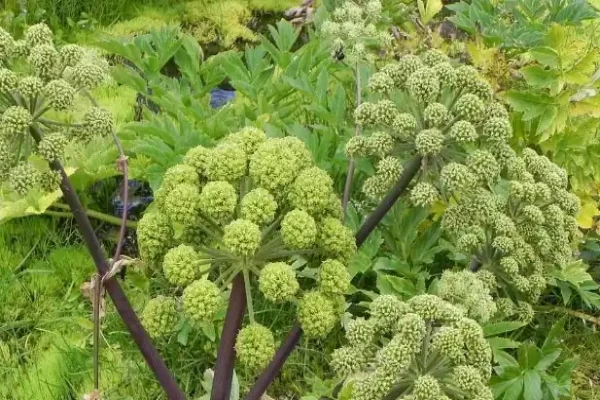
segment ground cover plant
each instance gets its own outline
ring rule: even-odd
[[[182,2],[149,4],[139,17],[111,8],[114,18],[102,13],[73,28],[66,8],[6,20],[0,31],[0,298],[0,379],[0,399],[226,399],[489,400],[596,398],[598,380],[593,368],[600,305],[596,147],[597,4],[581,0],[444,2],[437,0],[325,0],[321,2]],[[216,103],[214,95],[227,87],[230,101]],[[293,7],[288,21],[272,17]],[[32,9],[42,3],[25,2],[11,6]],[[227,6],[227,18],[213,10]]]

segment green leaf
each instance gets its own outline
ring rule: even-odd
[[[524,322],[514,321],[504,321],[500,322],[488,324],[482,327],[485,338],[498,335],[502,333],[510,332],[525,326]]]
[[[542,400],[543,397],[541,385],[541,378],[537,371],[531,370],[527,370],[524,375],[523,379],[524,383],[524,387],[523,394],[525,399],[530,400]]]
[[[505,349],[509,348],[510,349],[519,348],[521,344],[520,342],[512,340],[507,338],[499,337],[492,337],[486,340],[488,341],[488,342],[492,348],[493,349]]]
[[[551,328],[547,334],[544,342],[542,346],[542,351],[546,352],[545,351],[549,349],[554,348],[556,344],[560,339],[561,336],[564,332],[564,325],[567,317],[562,317],[557,321],[553,324]]]
[[[512,106],[515,111],[523,113],[523,120],[528,121],[532,120],[542,115],[546,112],[549,105],[555,104],[554,99],[546,95],[529,92],[523,92],[511,90],[505,94],[506,101]]]
[[[555,71],[547,70],[537,65],[532,66],[524,67],[520,71],[523,76],[529,85],[535,88],[543,88],[547,87],[551,85],[556,81],[557,77]]]
[[[553,68],[558,68],[560,61],[560,57],[558,53],[553,49],[549,47],[539,47],[531,50],[530,49],[530,53],[535,60],[541,64],[548,67]]]
[[[534,370],[541,372],[545,372],[560,356],[562,352],[562,350],[560,349],[556,349],[544,355],[536,365]]]
[[[555,278],[571,283],[577,286],[582,283],[588,281],[593,281],[591,275],[587,272],[588,266],[581,260],[577,260],[570,263],[562,270],[556,270],[553,274]]]
[[[502,398],[504,400],[519,400],[520,397],[523,392],[523,378],[519,377],[512,380],[511,381],[512,383],[508,389],[507,389]],[[491,389],[494,390],[494,388]]]
[[[415,286],[411,282],[406,279],[401,278],[390,275],[378,274],[377,279],[377,287],[381,294],[408,295],[415,295],[416,290]]]

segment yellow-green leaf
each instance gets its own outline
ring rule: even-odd
[[[590,198],[591,199],[582,201],[582,206],[579,213],[577,217],[577,221],[579,226],[584,229],[591,229],[594,224],[594,218],[600,215],[600,210],[598,209],[598,205],[594,200]]]

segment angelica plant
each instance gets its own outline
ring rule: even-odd
[[[465,316],[463,310],[433,295],[419,295],[405,302],[392,295],[381,295],[372,302],[368,318],[356,318],[349,323],[346,330],[347,345],[336,350],[332,356],[332,367],[350,389],[350,398],[354,400],[377,400],[388,398],[419,400],[470,399],[494,399],[491,390],[486,384],[491,375],[492,351],[477,322]]]
[[[228,285],[238,277],[243,277],[250,324],[239,332],[235,346],[239,361],[254,373],[270,361],[275,351],[273,335],[268,328],[256,323],[253,296],[260,294],[270,303],[298,302],[298,321],[308,338],[324,338],[340,320],[341,306],[350,284],[350,276],[345,267],[356,249],[353,233],[342,223],[340,201],[333,190],[333,181],[325,171],[315,166],[310,154],[301,141],[292,137],[268,139],[263,131],[248,127],[226,137],[213,148],[198,146],[185,155],[183,163],[169,169],[155,195],[154,209],[145,214],[138,224],[139,249],[143,260],[161,269],[167,281],[180,290],[179,307],[190,321],[195,323],[210,322],[224,306]],[[317,268],[316,282],[308,288],[298,281],[299,269],[291,264],[299,257],[307,261],[309,266]],[[157,320],[173,324],[169,316],[155,317],[157,308],[152,302],[148,322],[153,327]],[[165,328],[153,329],[157,337],[172,332]],[[162,307],[166,313],[172,308]]]
[[[420,160],[421,166],[418,181],[411,189],[410,198],[416,206],[429,207],[440,198],[440,192],[435,186],[442,168],[447,164],[464,158],[475,149],[490,149],[506,142],[512,133],[507,113],[502,106],[494,101],[492,88],[472,66],[454,66],[449,58],[439,50],[431,49],[419,55],[406,55],[396,62],[387,64],[371,76],[368,83],[368,100],[356,108],[354,115],[355,122],[363,128],[363,134],[352,138],[346,145],[346,154],[350,157],[371,159],[375,165],[375,174],[367,178],[362,188],[363,193],[371,200],[377,201],[384,197],[403,173],[403,162],[411,158]],[[487,121],[486,117],[494,117],[494,130]]]
[[[491,271],[497,277],[497,291],[506,299],[501,307],[506,315],[518,314],[522,320],[532,319],[533,311],[528,303],[536,303],[546,286],[548,279],[555,268],[564,269],[571,260],[579,239],[579,233],[575,217],[579,210],[579,198],[567,190],[568,180],[566,171],[531,149],[526,149],[520,157],[506,143],[489,152],[475,151],[462,163],[452,163],[445,166],[441,171],[440,189],[446,193],[449,205],[444,214],[442,222],[444,227],[455,235],[457,250],[465,254],[474,256],[482,271]],[[492,117],[487,123],[489,132],[500,125]]]
[[[88,51],[76,45],[67,45],[57,48],[53,43],[53,33],[44,23],[28,27],[21,41],[15,40],[5,31],[0,29],[0,36],[2,51],[0,55],[0,178],[7,188],[18,196],[25,196],[34,189],[44,192],[57,191],[61,178],[57,171],[52,171],[46,164],[61,159],[70,141],[110,135],[113,129],[113,121],[110,112],[92,105],[81,121],[67,124],[55,119],[59,116],[67,115],[78,97],[89,96],[89,90],[105,82],[108,76],[107,65]],[[35,160],[46,161],[40,163]]]

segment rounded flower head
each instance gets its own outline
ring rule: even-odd
[[[60,132],[56,132],[45,135],[38,145],[37,153],[48,162],[51,162],[62,158],[65,149],[68,143],[68,141],[64,134]]]
[[[379,124],[388,125],[388,126],[392,125],[394,120],[399,114],[398,110],[395,104],[389,100],[385,99],[379,101],[375,104],[376,108],[376,119]]]
[[[241,257],[251,257],[260,246],[261,236],[260,228],[255,224],[247,220],[239,219],[232,222],[224,228],[223,242],[226,247],[234,254]]]
[[[312,167],[301,172],[291,186],[288,196],[289,202],[292,207],[314,213],[321,213],[327,207],[330,196],[333,192],[333,181],[329,176],[327,172],[317,167]]]
[[[382,68],[381,72],[387,74],[393,81],[395,86],[399,87],[403,86],[409,76],[414,72],[423,67],[423,63],[419,57],[414,55],[406,55],[401,58],[397,63],[388,64]]]
[[[165,254],[163,264],[163,271],[167,280],[174,285],[183,287],[188,285],[197,278],[201,268],[199,255],[191,246],[185,245],[180,245],[172,249]]]
[[[407,89],[411,96],[420,102],[426,104],[433,102],[438,97],[440,90],[440,82],[434,70],[430,68],[422,68],[411,74],[406,83]]]
[[[7,31],[0,27],[0,61],[4,60],[11,56],[14,51],[14,40],[10,34]]]
[[[475,127],[471,123],[467,121],[457,121],[451,128],[449,132],[449,136],[454,140],[459,143],[466,143],[473,142],[478,139],[478,134]]]
[[[98,107],[92,107],[85,115],[83,119],[84,128],[90,137],[104,137],[112,134],[114,127],[114,123],[112,115],[108,110]]]
[[[269,139],[260,145],[250,159],[250,175],[256,184],[268,190],[272,193],[279,193],[286,187],[292,183],[301,170],[305,169],[310,161],[310,156],[305,148],[299,142],[284,139]]]
[[[423,118],[430,128],[435,127],[439,127],[447,120],[448,116],[448,110],[443,104],[439,103],[431,103],[424,109],[423,114]]]
[[[41,173],[39,177],[39,183],[42,189],[47,192],[53,192],[58,189],[62,181],[62,177],[60,173],[52,170],[48,170]]]
[[[410,195],[410,199],[413,204],[418,207],[422,207],[427,208],[431,207],[439,197],[439,193],[437,189],[431,184],[426,182],[418,182],[412,189]]]
[[[428,294],[414,296],[407,302],[413,311],[425,320],[441,321],[448,322],[454,322],[462,317],[462,312],[454,306],[437,296]]]
[[[188,151],[184,157],[183,162],[186,165],[193,167],[199,175],[203,175],[205,172],[208,158],[211,156],[211,150],[203,146],[196,146]]]
[[[350,346],[357,348],[366,348],[372,343],[375,336],[375,326],[372,320],[366,320],[363,318],[356,318],[349,322],[346,328],[346,338]]]
[[[8,69],[4,68],[0,68],[0,93],[8,92],[10,90],[14,89],[17,85],[18,79],[16,74],[12,71]]]
[[[359,371],[364,367],[368,360],[367,359],[363,348],[358,347],[347,346],[335,350],[332,354],[331,366],[339,377],[344,378],[352,375]]]
[[[474,67],[466,65],[462,65],[456,69],[456,86],[459,88],[471,88],[478,79],[480,79],[478,71]]]
[[[222,181],[208,182],[202,190],[199,200],[199,206],[200,210],[210,217],[219,221],[229,220],[233,215],[237,202],[237,194],[235,189],[230,183]]]
[[[429,375],[422,375],[417,378],[414,383],[414,387],[413,392],[418,400],[430,400],[439,399],[442,393],[442,391],[438,382],[433,376]]]
[[[509,115],[505,107],[501,104],[497,102],[492,102],[487,105],[485,109],[485,114],[486,118],[491,118],[489,119],[497,118],[507,120],[509,119]]]
[[[376,171],[376,175],[381,181],[381,182],[386,184],[386,186],[391,186],[394,182],[398,180],[403,171],[403,166],[400,160],[394,157],[390,156],[385,157],[380,159],[377,164]]]
[[[509,139],[512,135],[512,127],[509,120],[506,118],[494,117],[486,120],[483,125],[483,136],[488,140],[494,142],[504,142]]]
[[[419,352],[422,346],[423,340],[427,330],[425,320],[421,315],[414,313],[408,313],[402,316],[401,316],[396,325],[396,336],[402,338],[404,345],[410,349],[414,353]]]
[[[65,110],[70,107],[73,103],[75,96],[75,89],[68,83],[61,79],[57,79],[59,80],[54,80],[48,83],[44,89],[44,93],[48,102],[50,106],[57,110]]]
[[[368,139],[368,143],[369,153],[372,155],[377,155],[381,157],[386,155],[392,152],[394,147],[394,141],[393,137],[389,134],[385,132],[374,132]]]
[[[28,60],[30,65],[37,76],[45,80],[55,77],[56,73],[56,65],[59,57],[56,49],[51,45],[46,44],[44,45],[40,45],[32,48]]]
[[[465,361],[464,352],[464,342],[462,333],[459,329],[447,326],[444,326],[434,334],[432,341],[432,347],[443,356],[446,357],[456,364],[462,363]]]
[[[266,299],[274,303],[277,303],[292,300],[299,289],[299,284],[296,278],[296,274],[291,266],[282,262],[277,262],[265,265],[261,272],[259,279],[259,290],[262,292]]]
[[[24,38],[29,48],[31,48],[42,45],[52,45],[53,41],[53,33],[47,25],[43,23],[38,23],[27,28],[24,33]]]
[[[272,332],[264,326],[257,323],[253,323],[240,330],[235,345],[236,355],[241,364],[245,367],[254,372],[259,370],[267,366],[275,354],[275,342]]]
[[[288,248],[297,249],[306,249],[312,247],[317,237],[317,227],[314,219],[304,210],[295,209],[286,214],[281,223],[281,233],[283,241]]]
[[[31,164],[27,163],[21,163],[15,167],[10,171],[8,179],[10,187],[17,193],[22,196],[25,196],[30,191],[38,184],[39,178],[39,173]]]
[[[370,314],[373,318],[376,329],[388,333],[395,329],[397,323],[401,316],[411,311],[407,304],[399,300],[396,296],[390,295],[381,295],[372,301],[370,308]]]
[[[500,167],[494,157],[490,152],[483,150],[476,150],[467,156],[467,165],[475,176],[477,176],[480,181],[488,183],[494,182],[498,177],[500,173]]]
[[[21,79],[18,83],[17,87],[20,93],[25,97],[32,98],[38,96],[42,93],[44,89],[44,85],[43,81],[39,78],[34,76],[28,76]]]
[[[426,66],[432,67],[437,64],[444,63],[449,61],[448,56],[439,50],[437,49],[429,49],[420,55],[423,62]]]
[[[392,124],[393,132],[394,136],[402,137],[409,136],[413,134],[417,126],[417,122],[414,116],[410,114],[406,113],[402,113],[397,116],[394,120]]]
[[[368,85],[369,90],[375,93],[387,93],[391,91],[394,87],[394,80],[385,73],[381,72],[377,72],[372,75],[369,80]]]
[[[219,288],[212,282],[206,279],[201,279],[195,281],[185,288],[182,297],[183,310],[188,317],[195,322],[200,323],[206,322],[213,319],[224,304]]]
[[[338,320],[336,310],[332,301],[323,294],[317,291],[313,291],[305,294],[300,302],[298,312],[298,319],[303,331],[308,338],[323,338],[329,334]]]
[[[84,51],[82,47],[74,44],[67,44],[60,49],[59,52],[60,59],[63,66],[72,67],[79,63],[82,59],[84,55]]]
[[[147,330],[151,337],[156,338],[165,337],[169,335],[173,332],[178,321],[178,317],[175,299],[160,295],[148,301],[142,313],[141,318],[143,326]]]
[[[182,164],[178,164],[167,169],[163,177],[162,183],[159,189],[155,194],[155,198],[166,198],[169,192],[177,186],[183,184],[189,184],[187,185],[197,186],[199,178],[194,169],[188,165]]]
[[[192,225],[198,220],[198,208],[200,201],[200,194],[197,186],[186,184],[181,184],[172,189],[167,195],[164,207],[164,211],[171,221],[180,223],[184,225]]]
[[[350,276],[344,264],[336,260],[327,260],[322,262],[319,272],[318,277],[319,290],[323,293],[330,296],[341,295],[345,294],[348,290],[350,286]]]
[[[246,174],[247,166],[247,159],[246,154],[241,146],[224,143],[214,148],[206,159],[205,169],[205,173],[208,178],[213,181],[227,181],[232,183],[237,181]]]
[[[367,155],[369,151],[369,144],[368,139],[364,136],[352,136],[346,145],[345,152],[347,157],[355,158],[358,157],[362,157]]]
[[[469,394],[474,395],[484,390],[485,386],[483,385],[482,378],[478,370],[471,366],[461,365],[454,368],[452,376],[454,381],[459,389]]]
[[[174,234],[171,223],[167,216],[159,212],[151,212],[145,213],[138,223],[137,230],[138,245],[142,259],[146,261],[155,262],[159,261],[169,247],[173,239]]]
[[[4,136],[10,136],[19,134],[29,127],[33,120],[32,116],[27,109],[19,106],[12,106],[7,108],[4,112],[0,121]]]
[[[453,88],[457,86],[457,75],[455,70],[450,63],[446,62],[442,62],[432,66],[432,68],[438,76],[438,79],[442,88]]]
[[[340,220],[332,218],[325,218],[321,223],[318,240],[318,244],[325,256],[344,261],[346,261],[353,257],[356,250],[356,243],[351,230],[343,224]]]
[[[470,94],[465,94],[459,98],[454,107],[454,113],[459,117],[470,122],[475,123],[479,122],[484,116],[485,107],[482,101],[476,95]]]
[[[378,110],[376,104],[368,102],[364,102],[355,109],[354,114],[354,120],[357,125],[365,126],[375,124],[379,122],[378,114]]]
[[[492,86],[485,80],[481,79],[477,79],[473,82],[472,86],[467,88],[469,92],[479,97],[482,101],[487,101],[491,100],[494,92]]]
[[[475,187],[478,178],[471,172],[467,166],[453,162],[445,165],[442,169],[440,176],[440,180],[445,189],[451,192],[462,191],[467,191]]]
[[[416,136],[415,140],[415,144],[416,148],[420,154],[424,156],[431,155],[438,155],[443,148],[444,140],[444,135],[437,129],[428,129],[422,131]]]
[[[259,225],[264,225],[270,223],[274,217],[278,206],[273,196],[265,189],[261,188],[257,188],[246,194],[242,200],[240,206],[241,206],[240,210],[243,218]]]
[[[265,132],[257,128],[253,127],[244,127],[239,131],[235,133],[229,135],[224,138],[225,142],[229,144],[233,144],[242,148],[246,154],[248,156],[252,155],[262,143],[266,141],[266,136]]]
[[[83,62],[74,66],[68,77],[74,87],[88,89],[93,89],[101,85],[105,81],[107,76],[105,70],[100,65],[87,62]]]
[[[455,272],[446,270],[443,274],[438,285],[439,296],[445,300],[464,310],[467,316],[482,323],[486,322],[496,313],[496,306],[490,294],[490,288],[479,279],[479,276],[469,271],[465,271]]]

